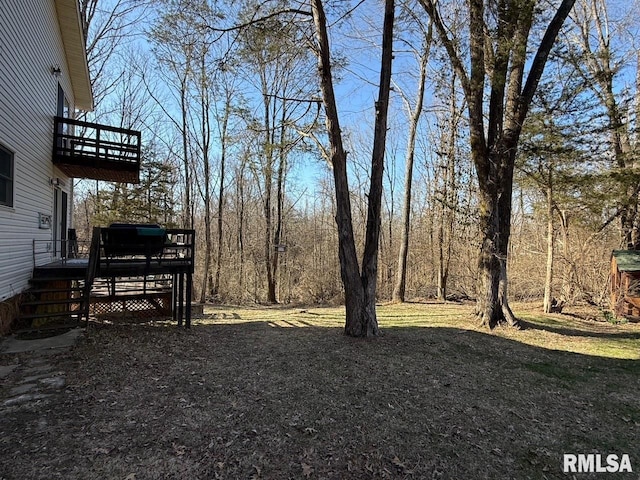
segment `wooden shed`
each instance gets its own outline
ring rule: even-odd
[[[610,280],[611,286],[611,307],[617,316],[625,316],[640,317],[640,250],[617,250],[612,252]]]

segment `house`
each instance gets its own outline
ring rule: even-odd
[[[140,168],[140,132],[73,120],[78,111],[91,111],[94,106],[81,17],[78,0],[2,0],[0,7],[0,324],[0,333],[5,332],[13,318],[20,295],[28,286],[34,268],[68,256],[68,232],[73,228],[72,205],[74,178],[87,178],[111,181],[137,182]]]
[[[640,250],[617,250],[612,252],[611,261],[610,286],[611,286],[611,307],[617,316],[625,316],[640,317]]]

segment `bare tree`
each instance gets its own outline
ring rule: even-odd
[[[220,151],[218,195],[217,226],[217,241],[216,268],[212,290],[212,295],[216,300],[219,296],[220,290],[220,281],[222,269],[223,239],[223,230],[225,211],[224,207],[225,199],[225,187],[228,156],[231,140],[229,131],[235,92],[235,87],[233,77],[235,74],[224,69],[220,75],[221,77],[218,82],[219,89],[223,98],[223,103],[221,111],[216,108],[216,122],[220,144]],[[243,243],[240,239],[239,244]]]
[[[117,87],[121,79],[119,72],[123,70],[118,68],[113,69],[110,61],[123,45],[140,34],[139,24],[143,21],[152,0],[116,0],[105,8],[100,0],[80,0],[79,4],[87,53],[87,58],[94,97],[94,102],[96,106]]]
[[[442,301],[446,300],[452,252],[454,245],[454,231],[456,227],[459,205],[459,184],[458,171],[461,161],[459,153],[459,139],[464,105],[460,105],[459,99],[457,75],[445,68],[438,78],[438,89],[444,91],[443,97],[447,99],[448,105],[437,117],[438,136],[436,153],[437,161],[433,180],[435,191],[435,201],[434,212],[435,232],[434,247],[436,251],[436,278],[437,298]]]
[[[388,105],[391,82],[392,44],[395,5],[393,0],[385,0],[380,79],[378,100],[375,105],[376,118],[375,122],[371,170],[371,183],[368,199],[367,229],[361,271],[358,260],[353,231],[346,160],[347,154],[343,146],[332,76],[331,56],[325,12],[322,0],[311,0],[317,45],[318,66],[326,118],[326,124],[330,147],[330,156],[333,169],[337,211],[336,222],[338,229],[341,275],[345,291],[346,322],[344,331],[348,335],[358,337],[376,336],[379,331],[375,307],[376,295],[378,248],[381,218],[380,219]]]
[[[562,0],[549,23],[530,61],[527,56],[531,32],[538,9],[536,0],[501,0],[497,1],[469,0],[469,34],[468,38],[469,62],[465,62],[458,47],[462,42],[446,24],[439,5],[433,0],[420,0],[423,7],[433,20],[435,28],[460,81],[467,101],[470,129],[471,154],[478,178],[479,192],[480,226],[482,243],[479,259],[479,275],[476,310],[481,323],[491,328],[504,321],[513,326],[520,325],[509,306],[507,291],[507,257],[510,232],[514,163],[522,127],[552,47],[560,30],[576,0]],[[488,105],[485,104],[485,87],[488,83],[489,90]],[[527,66],[528,72],[525,82],[524,77]]]
[[[407,261],[409,250],[410,226],[413,174],[417,131],[423,109],[426,85],[427,67],[432,43],[433,31],[433,23],[430,22],[425,33],[421,50],[416,53],[418,58],[419,74],[415,103],[412,109],[408,100],[403,96],[406,108],[409,113],[410,118],[407,142],[405,164],[404,193],[401,237],[397,265],[396,280],[392,296],[394,302],[404,302],[406,293]]]
[[[640,243],[640,213],[639,209],[640,179],[636,172],[638,164],[636,151],[638,138],[635,138],[633,124],[637,122],[637,113],[632,110],[638,107],[638,85],[636,85],[636,103],[630,98],[628,90],[620,87],[623,81],[618,79],[623,69],[637,54],[635,48],[628,45],[634,38],[628,34],[628,22],[637,18],[634,13],[616,21],[611,18],[606,0],[578,0],[572,18],[575,29],[573,34],[569,35],[570,53],[567,57],[592,90],[606,112],[609,146],[619,184],[614,190],[624,192],[618,199],[614,214],[609,221],[619,218],[622,248],[632,248]]]
[[[261,18],[243,26],[239,38],[243,63],[241,70],[250,86],[247,95],[255,95],[261,104],[254,114],[246,120],[249,128],[257,137],[255,156],[251,164],[255,179],[260,186],[263,205],[262,209],[264,221],[263,256],[267,285],[267,302],[277,303],[277,281],[285,210],[283,204],[286,193],[286,181],[292,151],[301,146],[302,138],[298,132],[306,124],[315,124],[317,118],[312,107],[317,103],[312,99],[316,86],[307,80],[312,58],[304,42],[305,33],[303,28],[287,16],[281,15],[271,16],[267,9]],[[249,11],[256,11],[252,6]]]

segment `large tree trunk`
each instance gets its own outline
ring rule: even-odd
[[[493,192],[482,189],[479,193],[479,206],[480,212],[479,229],[482,234],[482,240],[478,262],[478,279],[476,312],[482,324],[494,328],[502,319],[499,290],[501,263],[499,259],[499,249],[497,240],[500,234],[499,229],[498,209],[496,203],[497,195]]]
[[[496,29],[488,38],[485,13],[496,4],[479,0],[469,0],[469,70],[459,53],[456,42],[450,36],[451,29],[445,25],[434,0],[419,0],[433,21],[454,69],[460,78],[468,105],[471,151],[478,179],[481,239],[482,243],[479,258],[479,277],[477,297],[477,313],[482,324],[491,328],[503,322],[518,326],[507,300],[508,293],[507,258],[510,232],[511,206],[514,162],[522,126],[554,42],[576,0],[563,0],[546,29],[535,54],[529,61],[527,57],[527,44],[535,13],[536,2],[511,0],[497,3],[498,9],[488,12],[496,16]],[[488,108],[485,112],[485,86],[488,80],[490,90]],[[525,65],[529,66],[529,72],[523,87]]]
[[[378,335],[379,331],[375,309],[378,249],[381,219],[382,184],[387,124],[387,116],[391,73],[393,24],[394,20],[394,0],[386,0],[383,33],[381,70],[379,96],[376,105],[376,116],[372,157],[371,184],[369,193],[366,235],[361,274],[359,268],[354,238],[349,189],[347,176],[346,153],[343,146],[334,92],[330,58],[330,51],[324,9],[321,0],[311,0],[317,43],[318,65],[330,147],[330,156],[333,168],[336,203],[336,219],[339,241],[339,256],[342,279],[345,291],[345,304],[346,310],[345,333],[350,336],[367,337]]]
[[[482,237],[482,241],[478,264],[479,268],[478,292],[476,310],[481,325],[491,328],[504,323],[519,328],[520,324],[513,313],[508,302],[508,280],[507,269],[508,249],[511,226],[511,209],[513,178],[513,160],[510,156],[515,156],[515,150],[506,149],[505,154],[490,156],[488,163],[491,167],[487,182],[480,190],[480,229]]]
[[[360,336],[368,331],[369,320],[364,315],[364,291],[360,277],[360,272],[354,240],[350,198],[348,185],[346,160],[347,154],[343,145],[333,85],[330,58],[330,50],[324,8],[321,0],[312,0],[311,2],[316,33],[319,76],[325,111],[325,120],[330,146],[330,158],[333,169],[334,184],[336,199],[336,221],[338,237],[338,253],[341,277],[345,290],[346,323],[345,332],[349,335]]]
[[[395,9],[394,0],[386,0],[383,29],[381,67],[378,99],[375,105],[375,118],[371,168],[371,181],[368,200],[367,224],[362,266],[362,280],[365,296],[365,310],[364,315],[367,319],[367,336],[378,334],[378,327],[375,310],[378,264],[378,255],[381,220],[381,207],[383,188],[384,160],[386,148],[386,139],[389,98],[391,83],[393,28]]]

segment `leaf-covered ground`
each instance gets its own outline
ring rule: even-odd
[[[167,323],[91,323],[85,337],[69,352],[51,358],[66,375],[67,387],[55,396],[17,406],[1,406],[7,389],[0,390],[0,478],[13,479],[216,479],[386,479],[516,479],[573,478],[562,473],[563,453],[629,453],[634,474],[608,474],[606,478],[639,478],[640,466],[640,324],[615,325],[563,315],[543,316],[523,308],[516,310],[529,326],[525,331],[476,329],[469,306],[411,304],[378,308],[383,337],[372,340],[355,340],[342,335],[343,309],[211,308],[187,332]],[[585,473],[575,478],[598,478]]]

